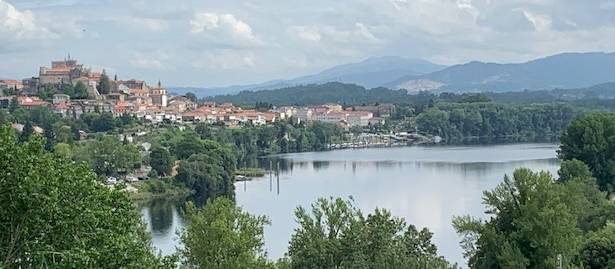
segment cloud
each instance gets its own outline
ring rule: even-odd
[[[198,59],[193,62],[193,67],[200,69],[216,69],[229,70],[248,69],[256,66],[253,54],[247,53],[238,53],[234,50],[222,49],[223,50],[218,50],[207,52],[201,55]]]
[[[116,66],[119,72],[146,79],[156,79],[164,73],[165,81],[178,85],[214,85],[245,83],[310,74],[338,64],[359,61],[369,57],[391,55],[429,59],[445,64],[454,64],[474,60],[504,62],[517,62],[566,51],[615,51],[615,0],[578,1],[574,0],[314,0],[308,5],[298,0],[277,1],[270,0],[214,1],[190,0],[175,1],[163,0],[0,0],[0,61],[8,64],[0,66],[0,73],[5,76],[30,77],[37,67],[70,52],[87,65]]]
[[[524,16],[532,23],[534,27],[537,32],[543,32],[549,30],[552,24],[552,21],[550,17],[546,15],[538,14],[527,11],[523,11]]]
[[[145,30],[151,32],[159,32],[167,30],[169,27],[169,23],[162,19],[142,17],[137,16],[133,15],[125,15],[121,16],[117,16],[105,18],[105,21],[113,22],[117,24],[122,27],[128,26],[134,28],[138,30]]]
[[[377,42],[378,40],[370,30],[369,27],[362,23],[356,22],[358,23],[354,23],[353,27],[348,29],[342,29],[329,25],[303,26],[293,26],[289,27],[288,31],[291,35],[301,40],[315,42],[330,42],[346,44],[351,43],[356,43]]]
[[[166,60],[171,59],[169,55],[162,51],[158,50],[153,52],[148,53],[142,52],[135,52],[132,59],[130,60],[130,64],[135,67],[143,69],[158,70],[162,71],[165,70],[171,70],[175,68],[167,64],[163,63]]]
[[[0,0],[0,34],[0,38],[7,39],[10,41],[19,40],[44,39],[49,38],[55,38],[58,36],[52,33],[46,28],[39,23],[33,13],[29,10],[23,11],[19,11],[12,5],[6,1]]]
[[[190,21],[190,33],[197,35],[202,35],[217,42],[223,42],[229,45],[259,45],[263,43],[253,32],[252,27],[246,23],[238,19],[232,14],[202,13],[196,13]]]

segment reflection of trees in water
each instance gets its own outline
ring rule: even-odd
[[[267,170],[269,170],[270,166],[272,167],[274,171],[277,169],[277,165],[279,164],[279,168],[281,173],[292,172],[294,165],[297,165],[297,163],[292,162],[292,160],[286,158],[278,157],[277,157],[273,156],[275,157],[262,158],[258,159],[258,164],[260,168]]]
[[[345,170],[349,168],[353,170],[353,174],[362,169],[369,169],[374,168],[377,170],[381,169],[385,170],[392,169],[414,168],[421,169],[430,169],[452,173],[458,173],[466,177],[479,177],[487,175],[493,172],[509,168],[515,168],[524,167],[528,168],[550,166],[557,167],[560,161],[557,159],[550,159],[519,161],[495,162],[471,162],[465,163],[447,162],[403,161],[324,161],[320,160],[308,161],[292,161],[292,159],[286,159],[278,158],[276,159],[266,159],[266,166],[261,167],[268,169],[268,161],[272,160],[274,169],[277,161],[280,161],[280,173],[285,174],[295,168],[302,170],[309,169],[310,165],[314,170],[324,170],[336,167],[339,167]]]
[[[313,161],[312,164],[313,167],[316,171],[329,168],[330,164],[330,162],[328,161]]]
[[[467,138],[455,139],[451,141],[453,144],[470,145],[500,145],[505,144],[528,143],[553,143],[558,142],[558,136],[511,136],[509,137],[487,137],[471,138]]]
[[[172,227],[173,219],[173,213],[175,206],[171,201],[164,199],[158,199],[151,201],[148,205],[148,210],[150,218],[150,222],[152,227],[152,230],[156,232],[165,233]]]
[[[541,167],[550,166],[557,167],[560,162],[558,159],[545,159],[541,160],[518,161],[502,162],[485,162],[463,163],[437,162],[421,162],[415,163],[417,168],[426,169],[430,169],[452,173],[458,173],[462,175],[466,178],[485,178],[485,176],[489,176],[494,171],[499,171],[507,169],[513,170],[522,167],[531,169],[538,166]]]

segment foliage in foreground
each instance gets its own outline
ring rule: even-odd
[[[202,210],[196,210],[193,204],[189,203],[186,212],[189,225],[181,235],[181,240],[183,247],[180,251],[182,258],[182,263],[188,268],[225,269],[230,268],[236,269],[272,268],[273,264],[268,261],[264,250],[263,227],[269,223],[268,218],[261,216],[253,216],[244,212],[230,200],[222,198],[209,201]]]
[[[452,268],[445,259],[437,255],[437,247],[431,242],[432,234],[426,229],[419,231],[412,225],[407,225],[403,219],[394,217],[388,211],[378,209],[365,217],[351,202],[339,199],[321,199],[312,205],[311,213],[301,207],[296,210],[296,217],[299,225],[291,239],[288,254],[289,267],[295,269],[322,268],[409,268]]]
[[[577,161],[569,161],[563,163],[560,173],[561,180],[557,181],[547,172],[535,173],[527,169],[519,169],[514,172],[512,179],[506,176],[503,182],[493,190],[485,192],[483,199],[490,217],[486,222],[466,216],[456,218],[453,224],[458,233],[463,237],[462,244],[470,268],[556,268],[560,254],[564,268],[608,268],[591,265],[597,255],[603,259],[602,266],[614,261],[612,257],[615,235],[610,227],[604,228],[609,220],[613,220],[614,213],[613,204],[606,200],[606,194],[599,191],[594,178],[588,177],[588,168]],[[602,245],[596,244],[596,230],[599,235],[609,235]]]
[[[16,143],[17,137],[9,127],[0,127],[0,206],[0,267],[11,268],[161,268],[172,263],[169,261],[162,261],[153,253],[139,214],[125,192],[107,188],[96,182],[96,175],[84,166],[71,164],[44,151],[42,141],[35,137],[25,144]]]
[[[559,152],[560,158],[565,160],[578,159],[588,165],[602,190],[614,191],[615,177],[615,114],[611,113],[598,113],[575,119],[561,138],[562,145]]]

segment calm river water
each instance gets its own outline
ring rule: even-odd
[[[451,226],[452,217],[460,215],[485,216],[481,196],[483,191],[491,189],[501,182],[505,174],[511,174],[516,168],[525,167],[536,170],[546,170],[555,175],[559,165],[556,155],[557,144],[513,144],[508,145],[474,146],[430,146],[347,150],[281,155],[271,161],[275,164],[280,163],[280,174],[279,193],[276,177],[270,182],[269,176],[249,182],[236,184],[237,203],[250,213],[268,216],[273,224],[265,229],[266,245],[270,258],[276,259],[284,255],[292,232],[296,227],[293,211],[298,206],[309,207],[311,203],[320,197],[353,197],[357,206],[367,213],[378,207],[387,209],[397,216],[404,217],[407,222],[419,227],[428,227],[434,234],[434,241],[439,249],[439,253],[451,261],[465,264],[459,244],[459,238]],[[175,202],[158,201],[142,208],[142,214],[152,235],[154,246],[165,254],[173,253],[177,243],[176,231],[185,225]],[[269,160],[263,160],[263,166],[269,166]]]

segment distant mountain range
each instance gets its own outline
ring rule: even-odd
[[[607,82],[615,81],[615,53],[564,53],[523,63],[505,64],[474,62],[453,66],[428,74],[418,76],[409,75],[382,86],[397,89],[403,88],[410,91],[429,90],[456,92],[483,92],[487,91],[496,92],[548,89],[559,88],[580,88]]]
[[[277,80],[251,85],[242,85],[213,88],[182,87],[170,88],[170,91],[179,94],[183,94],[191,91],[200,97],[239,93],[245,90],[257,91],[284,88],[301,85],[316,84],[323,84],[329,82],[339,82],[358,85],[368,88],[373,88],[381,86],[408,75],[419,76],[441,70],[446,67],[423,60],[417,59],[409,59],[400,57],[386,56],[387,57],[370,58],[361,62],[336,66],[313,75],[310,75],[288,80]]]
[[[510,63],[506,64],[478,62],[474,61],[469,63],[447,67],[434,64],[424,60],[409,59],[398,57],[389,57],[371,58],[362,62],[337,66],[316,74],[288,80],[271,81],[259,84],[208,89],[192,88],[175,88],[170,91],[180,94],[191,91],[201,97],[218,95],[233,94],[246,90],[255,91],[285,88],[299,85],[322,84],[329,82],[339,82],[358,85],[367,88],[385,87],[392,89],[404,89],[411,93],[420,91],[451,92],[501,92],[531,90],[540,90],[560,88],[582,88],[604,83],[615,81],[615,53],[591,52],[593,53],[569,53],[559,54],[522,63]]]

